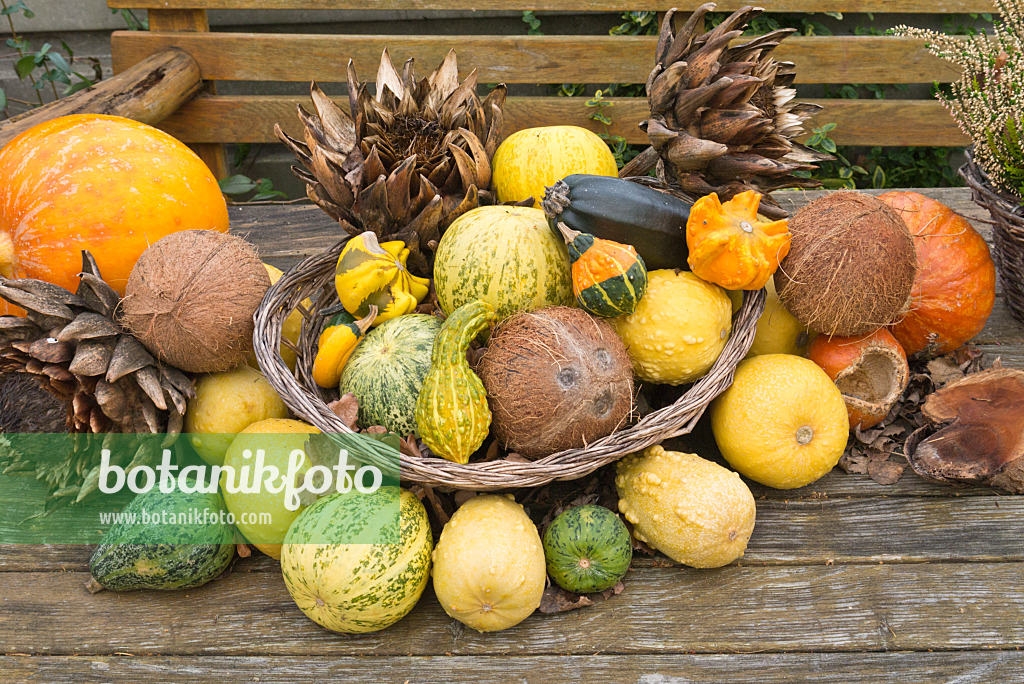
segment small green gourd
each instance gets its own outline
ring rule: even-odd
[[[469,366],[466,356],[470,343],[496,320],[495,308],[482,300],[477,299],[454,310],[441,327],[432,351],[431,366],[418,397],[416,409],[416,422],[421,438],[435,454],[453,462],[466,464],[473,452],[481,446],[489,431],[491,416],[483,383]]]

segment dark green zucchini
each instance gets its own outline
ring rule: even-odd
[[[227,523],[227,512],[218,493],[184,493],[176,490],[166,494],[154,489],[136,497],[124,509],[121,519],[108,530],[90,558],[89,568],[97,587],[90,581],[89,590],[104,588],[117,591],[145,589],[169,590],[194,588],[213,580],[227,568],[234,554],[235,547],[233,527]],[[155,517],[168,524],[156,524],[151,520]]]
[[[649,270],[672,268],[688,269],[685,230],[691,204],[651,188],[618,178],[574,173],[546,189],[543,207],[554,228],[557,222],[565,223],[570,229],[617,242],[632,245],[643,259]]]

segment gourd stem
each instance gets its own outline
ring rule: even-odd
[[[356,323],[361,335],[365,335],[367,331],[372,325],[378,314],[378,307],[375,305],[370,305],[366,316],[358,321]]]
[[[0,276],[7,278],[13,278],[15,274],[16,257],[14,251],[14,244],[10,235],[5,232],[0,232]]]
[[[556,225],[566,243],[571,244],[575,239],[581,235],[582,232],[571,229],[564,222],[559,221]]]
[[[569,190],[569,185],[562,180],[559,180],[552,186],[546,189],[544,199],[540,204],[545,214],[549,219],[553,219],[560,215],[570,205]]]

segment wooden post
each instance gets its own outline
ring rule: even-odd
[[[156,31],[209,32],[209,24],[206,10],[174,10],[150,9],[148,13],[149,29]],[[196,153],[207,165],[216,178],[221,179],[227,176],[227,166],[224,145],[217,143],[199,143],[191,146]],[[214,83],[207,83],[207,92],[212,94],[216,92]]]
[[[153,55],[120,74],[45,106],[24,113],[0,123],[0,148],[23,131],[41,123],[64,115],[90,113],[118,115],[148,124],[158,124],[203,88],[199,66],[189,54],[179,50],[167,50]]]

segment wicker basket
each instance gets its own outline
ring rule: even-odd
[[[626,455],[691,431],[709,403],[731,384],[736,365],[745,356],[754,338],[756,323],[765,306],[764,290],[745,294],[742,307],[734,317],[732,335],[712,369],[673,404],[649,414],[635,424],[596,441],[585,448],[567,450],[530,462],[498,460],[460,465],[440,458],[415,458],[401,453],[398,460],[402,480],[442,488],[484,491],[541,486],[556,480],[578,479]],[[308,258],[287,272],[269,289],[255,317],[254,345],[257,358],[269,381],[296,415],[328,434],[353,432],[326,406],[332,393],[317,386],[310,375],[317,342],[326,320],[319,312],[338,302],[334,287],[335,267],[347,238],[324,253]],[[299,309],[306,315],[299,341],[295,373],[290,371],[279,354],[284,318],[306,298],[312,300],[312,310]],[[370,440],[344,440],[343,446],[358,460],[393,467],[395,453],[383,444]]]
[[[974,161],[970,148],[967,152],[967,163],[960,169],[960,173],[971,189],[975,203],[988,210],[992,218],[995,251],[994,257],[1011,314],[1019,321],[1024,323],[1024,204],[1021,200],[995,188],[986,173]]]

